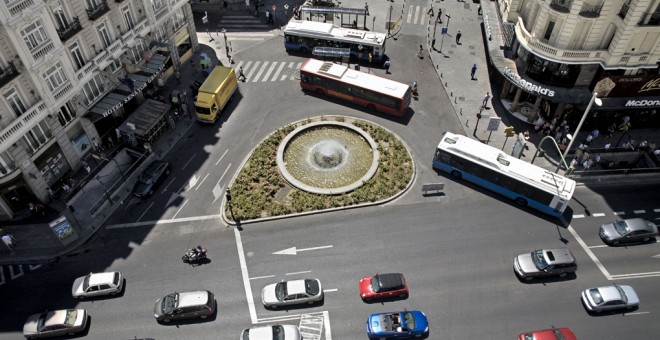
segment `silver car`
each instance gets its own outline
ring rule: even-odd
[[[303,280],[283,281],[278,283],[269,285],[263,288],[261,296],[263,305],[268,308],[288,305],[308,303],[311,304],[323,300],[324,295],[320,281],[317,279],[305,279]]]
[[[582,292],[582,302],[588,311],[597,312],[619,309],[631,309],[639,307],[639,297],[631,286],[627,285],[613,285],[611,286],[607,286],[587,289]]]
[[[297,326],[291,325],[274,325],[270,326],[257,327],[243,330],[239,340],[301,340],[303,339]]]
[[[536,277],[558,276],[562,277],[577,270],[577,265],[574,257],[568,248],[556,248],[554,249],[542,249],[536,250],[530,253],[521,254],[514,258],[514,270],[518,277],[526,280],[530,280]]]
[[[79,277],[74,281],[72,289],[72,297],[82,299],[89,297],[107,295],[115,295],[122,291],[124,278],[121,272],[105,272],[103,273],[91,273],[83,277]]]
[[[647,242],[658,235],[658,228],[656,224],[641,218],[632,218],[634,219],[619,220],[606,224],[601,225],[599,235],[604,242],[611,245],[616,245],[620,243],[635,242]]]
[[[33,315],[29,317],[24,325],[23,332],[24,336],[28,339],[51,337],[65,335],[72,335],[84,331],[87,325],[88,319],[86,309],[66,309],[62,310],[49,311],[42,313]]]

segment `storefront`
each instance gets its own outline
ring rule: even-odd
[[[54,143],[39,156],[35,159],[34,164],[39,170],[42,177],[49,187],[53,187],[71,168],[58,144]],[[84,133],[79,136],[86,135]]]

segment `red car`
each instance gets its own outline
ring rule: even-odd
[[[370,301],[376,299],[380,299],[392,297],[408,298],[409,290],[404,276],[400,273],[389,273],[387,274],[378,274],[366,277],[360,280],[359,285],[360,297],[365,301]]]
[[[575,335],[571,329],[567,328],[555,328],[551,329],[536,331],[532,331],[523,333],[518,336],[518,340],[573,340],[577,339]]]

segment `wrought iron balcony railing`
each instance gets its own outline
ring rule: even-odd
[[[102,16],[110,10],[106,0],[104,0],[98,5],[92,9],[86,9],[86,11],[88,15],[89,20],[93,20],[92,21],[96,20]]]
[[[660,26],[660,12],[646,12],[648,13],[644,13],[640,20],[638,24],[640,26]]]
[[[8,66],[3,68],[0,68],[0,88],[4,86],[17,77],[20,73],[15,66],[13,62],[9,61],[11,62],[7,62]]]
[[[580,10],[579,15],[580,15],[587,18],[598,18],[600,15],[603,5],[602,3],[597,5],[592,5],[585,2],[582,6]]]
[[[570,12],[570,8],[572,4],[572,0],[552,0],[550,4],[550,7],[559,12],[565,13],[569,13]]]
[[[82,30],[82,26],[81,25],[78,17],[74,17],[71,24],[68,25],[68,27],[61,29],[56,29],[61,40],[64,42]]]

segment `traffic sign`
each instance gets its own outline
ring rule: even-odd
[[[500,123],[501,122],[501,118],[497,117],[490,117],[488,124],[487,131],[497,131]]]
[[[285,9],[286,10],[288,10],[289,6],[290,5],[286,4],[283,6]]]
[[[441,34],[448,34],[448,28],[446,27],[442,27],[441,30]]]

